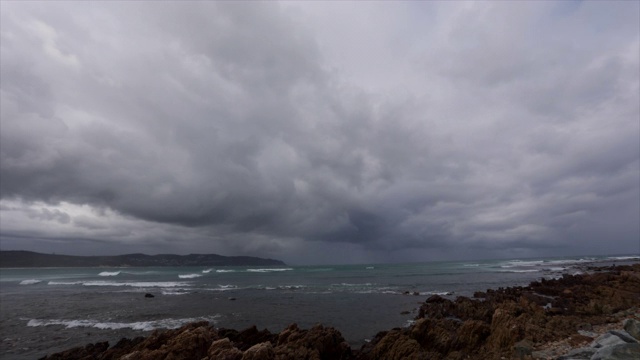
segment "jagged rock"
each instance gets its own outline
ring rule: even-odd
[[[635,343],[639,341],[637,340],[626,331],[624,330],[613,330],[608,333],[610,333],[618,337],[627,343]]]
[[[591,358],[591,360],[636,360],[640,358],[640,343],[625,343],[616,345],[604,347],[598,350]]]
[[[208,355],[209,359],[224,360],[241,360],[243,356],[243,352],[233,346],[228,338],[225,338],[214,341],[208,349]]]
[[[640,341],[640,321],[633,319],[626,319],[623,324],[624,330],[636,339]]]
[[[241,360],[271,360],[275,359],[275,354],[273,346],[270,342],[264,342],[255,345],[246,350],[243,355]]]
[[[591,345],[592,347],[597,348],[606,347],[621,344],[623,344],[628,343],[618,336],[609,332],[602,335],[595,339]]]
[[[406,360],[415,360],[428,358],[425,352],[416,340],[408,336],[398,329],[389,332],[384,335],[367,355],[368,355],[367,359]]]
[[[582,348],[574,349],[565,355],[559,357],[555,360],[589,360],[596,351],[598,349],[595,349],[591,347],[584,347]]]
[[[277,359],[282,360],[289,359],[293,360],[298,359],[337,359],[335,360],[351,358],[351,348],[342,336],[339,331],[331,327],[325,327],[319,324],[308,330],[300,330],[296,324],[291,324],[288,328],[284,330],[279,334],[275,351]]]
[[[267,329],[260,330],[259,331],[255,325],[239,332],[231,332],[225,335],[231,340],[238,349],[245,351],[251,347],[257,344],[267,342],[275,343],[278,336],[277,334],[273,334]],[[218,331],[221,338],[223,336],[222,332]]]

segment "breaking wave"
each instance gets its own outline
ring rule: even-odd
[[[188,274],[178,275],[179,278],[184,279],[190,279],[197,278],[202,276],[201,274],[197,274],[193,273],[195,274]]]
[[[19,285],[31,285],[36,284],[42,282],[42,280],[34,279],[27,279],[29,280],[24,280],[19,283]]]
[[[173,318],[152,321],[132,322],[114,322],[89,319],[77,320],[52,319],[50,320],[32,319],[28,321],[27,326],[31,327],[52,326],[63,326],[67,328],[87,327],[91,328],[115,330],[128,328],[133,330],[148,331],[159,329],[174,329],[191,322],[204,321],[215,322],[219,315],[214,316],[195,318],[171,319]]]
[[[101,272],[97,275],[102,276],[116,276],[120,274],[122,272],[118,271],[112,272],[103,271],[105,272]]]

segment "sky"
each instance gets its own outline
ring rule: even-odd
[[[11,2],[0,2],[0,249],[83,255],[142,253],[213,253],[277,258],[291,264],[371,263],[583,255],[640,254],[640,1],[393,2]]]

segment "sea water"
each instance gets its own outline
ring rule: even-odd
[[[155,329],[172,329],[193,321],[208,321],[216,326],[241,330],[253,325],[277,333],[293,322],[306,329],[317,323],[336,327],[353,347],[359,347],[380,331],[408,325],[417,314],[420,305],[428,297],[435,294],[453,299],[457,296],[472,296],[474,292],[494,288],[529,284],[530,281],[583,272],[586,265],[628,264],[640,261],[638,256],[502,260],[467,262],[435,262],[415,264],[386,264],[319,266],[242,267],[53,268],[0,269],[0,359],[35,359],[44,355],[93,342],[109,341],[112,346],[122,337],[146,336]]]

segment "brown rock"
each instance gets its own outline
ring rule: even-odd
[[[397,329],[389,332],[383,337],[379,341],[368,354],[368,359],[404,360],[412,360],[427,359],[427,354],[416,340],[404,334],[401,330]]]
[[[278,337],[277,344],[275,348],[276,358],[280,360],[289,359],[293,360],[296,359],[347,359],[351,357],[351,349],[338,330],[331,327],[325,327],[321,325],[317,325],[308,330],[300,330],[296,324],[292,324],[286,329],[281,332]]]
[[[254,345],[243,353],[242,360],[271,360],[275,359],[275,354],[273,346],[270,342],[265,342]]]
[[[217,340],[212,343],[208,350],[208,355],[209,359],[214,360],[238,360],[242,359],[243,355],[242,351],[234,347],[228,337],[223,339]]]

